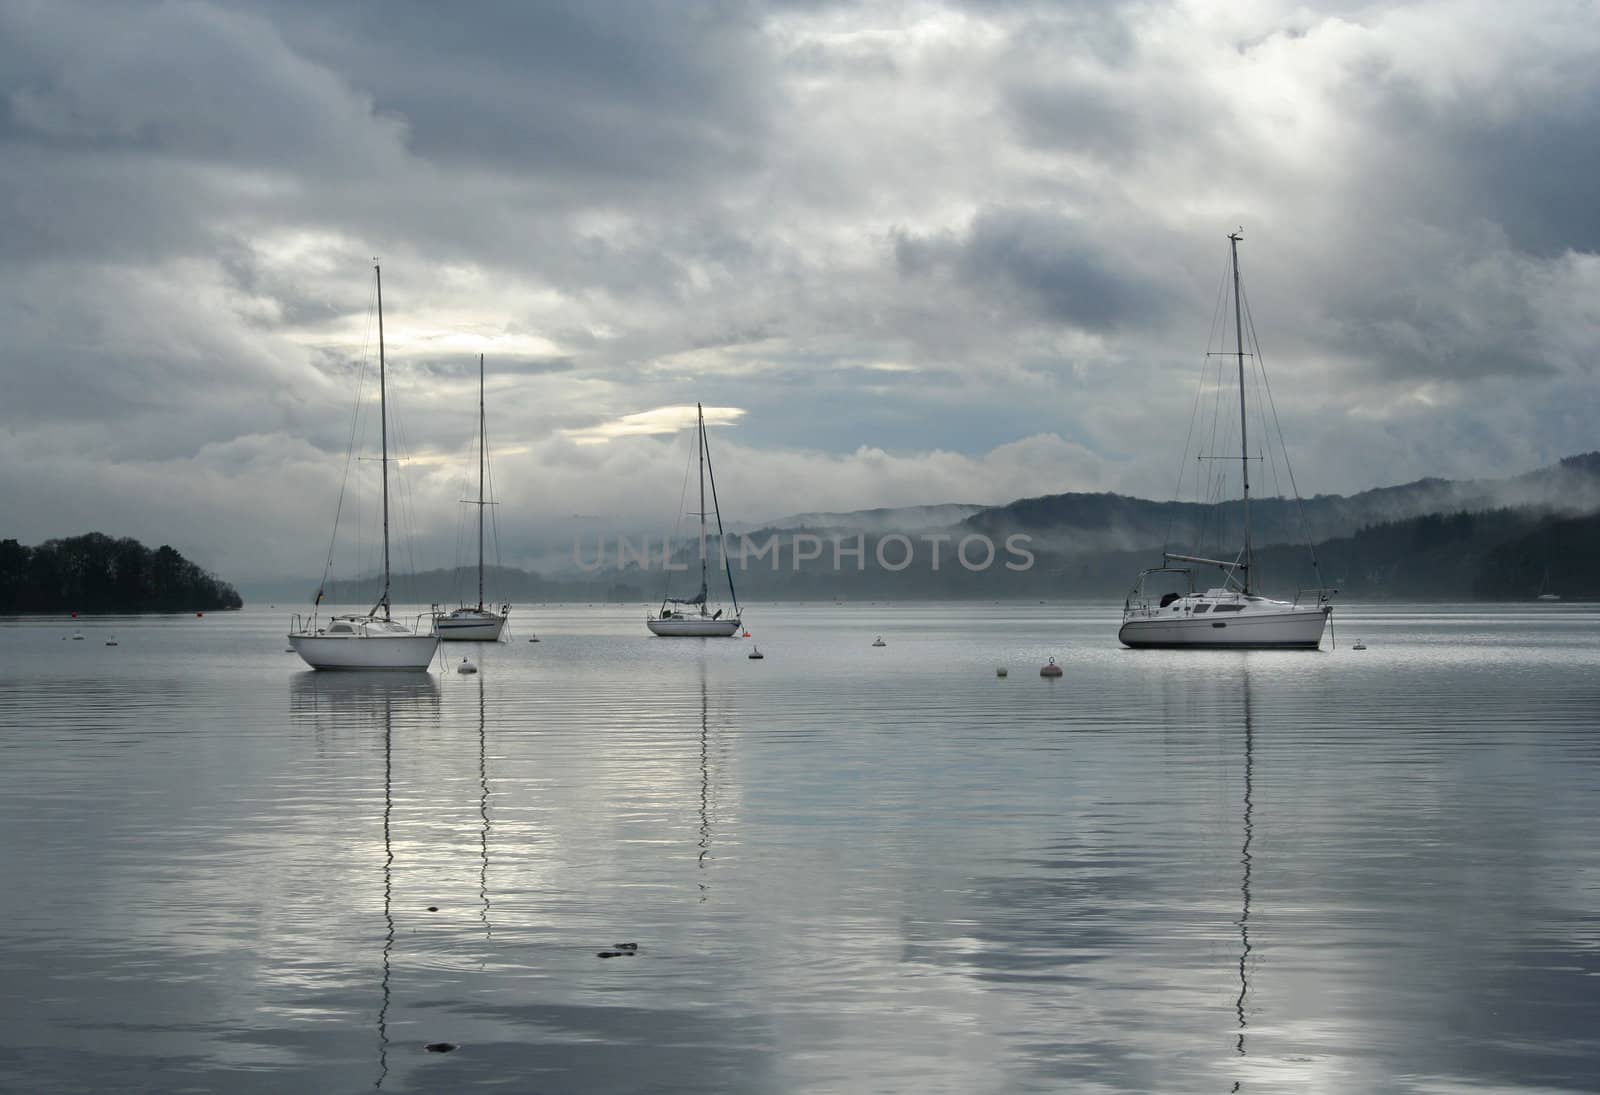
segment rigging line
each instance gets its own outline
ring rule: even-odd
[[[1201,366],[1184,445],[1180,455],[1177,480],[1172,497],[1174,501],[1181,504],[1183,497],[1183,485],[1186,475],[1189,453],[1206,386],[1207,373],[1210,365],[1210,357],[1208,353],[1202,357]],[[1216,336],[1217,325],[1222,315],[1225,302],[1224,286],[1219,284],[1218,298],[1215,304],[1207,344],[1208,348]],[[1177,520],[1177,506],[1169,515],[1164,538],[1164,550],[1172,546],[1172,533]],[[1197,496],[1199,492],[1199,485],[1197,481]]]
[[[332,568],[339,523],[344,498],[352,465],[362,403],[361,397],[366,373],[366,353],[370,339],[373,310],[369,307],[366,332],[361,353],[357,359],[357,376],[356,395],[347,447],[347,454],[336,504],[336,511],[323,574],[319,587],[319,594],[325,587]],[[359,502],[358,507],[358,557],[359,553]]]
[[[453,575],[452,590],[458,605],[466,603],[462,597],[463,568],[461,564],[464,543],[470,519],[458,503],[456,507],[456,520],[454,524],[455,539],[453,559]],[[461,495],[470,492],[470,463],[474,455],[475,441],[468,445],[467,451],[460,466]]]
[[[1223,507],[1229,488],[1230,462],[1224,459],[1212,459],[1208,472],[1205,516],[1203,526],[1204,534],[1215,539],[1203,541],[1216,549],[1213,554],[1221,555],[1224,542],[1224,520]],[[1231,415],[1223,416],[1221,410],[1228,393],[1227,376],[1227,364],[1223,356],[1214,354],[1217,370],[1217,376],[1210,443],[1213,455],[1231,446]]]
[[[1188,459],[1189,448],[1193,436],[1195,423],[1198,415],[1200,402],[1204,389],[1204,373],[1202,373],[1201,382],[1197,385],[1195,402],[1192,409],[1185,441],[1180,460],[1179,474],[1173,497],[1176,503],[1181,505],[1182,495],[1182,485]],[[1169,515],[1163,543],[1164,551],[1172,546],[1172,532],[1177,519],[1177,505]]]
[[[414,548],[417,531],[414,496],[410,477],[402,473],[405,465],[409,460],[410,448],[404,422],[397,410],[389,415],[394,425],[394,437],[398,454],[394,459],[397,464],[396,476],[399,486],[397,501],[398,516],[404,538],[409,570],[406,585],[410,593],[410,604],[417,604],[418,587]]]
[[[716,514],[719,540],[719,549],[723,560],[736,620],[740,615],[737,597],[731,573],[731,563],[729,559],[717,495],[714,473],[709,452],[709,446],[702,424],[701,443],[706,459],[708,476],[712,490],[714,510]]]
[[[1227,290],[1227,264],[1223,263],[1215,302],[1211,308],[1211,328],[1206,333],[1206,351],[1200,364],[1200,378],[1195,386],[1195,402],[1189,413],[1189,431],[1184,437],[1184,447],[1178,468],[1178,486],[1172,497],[1181,504],[1189,459],[1189,445],[1194,442],[1195,425],[1200,421],[1200,406],[1205,398],[1206,379],[1210,378],[1211,348],[1218,338],[1218,324],[1226,322]],[[1202,544],[1205,537],[1206,517],[1203,513],[1192,534],[1195,546]],[[1195,470],[1195,501],[1204,501],[1206,494],[1206,480]],[[1166,523],[1166,546],[1170,546],[1174,523],[1178,522],[1178,513],[1175,508]],[[1213,410],[1212,433],[1216,435],[1216,414]]]
[[[678,540],[684,515],[684,505],[690,468],[694,465],[695,458],[698,454],[698,432],[696,448],[689,456],[686,462],[683,482],[680,491],[680,499],[671,542],[664,546],[664,562],[669,561],[672,549],[671,544]],[[666,576],[664,587],[663,608],[667,602],[667,596],[671,591],[671,568],[664,565]]]
[[[1221,451],[1218,444],[1219,427],[1225,431],[1222,438],[1224,445],[1231,443],[1231,414],[1223,417],[1222,409],[1230,389],[1227,374],[1227,362],[1223,354],[1230,326],[1227,306],[1227,296],[1233,283],[1231,264],[1225,264],[1222,276],[1223,315],[1215,351],[1209,351],[1217,370],[1217,374],[1210,441],[1213,456]],[[1221,554],[1223,542],[1223,522],[1222,503],[1228,489],[1228,461],[1215,459],[1208,475],[1207,514],[1204,527],[1209,535],[1215,535],[1216,554]]]
[[[1282,485],[1279,476],[1276,450],[1269,442],[1270,436],[1265,408],[1265,399],[1262,388],[1260,360],[1258,355],[1252,365],[1251,377],[1256,397],[1255,409],[1257,413],[1258,425],[1259,458],[1270,471],[1274,490],[1274,500],[1280,500],[1283,496]],[[1269,544],[1270,517],[1275,514],[1279,515],[1281,525],[1282,506],[1267,507],[1267,498],[1259,497],[1256,509],[1260,539],[1263,545]]]
[[[1297,513],[1301,526],[1301,532],[1309,551],[1314,574],[1319,587],[1324,584],[1308,520],[1305,515],[1304,503],[1299,491],[1277,411],[1253,321],[1248,310],[1248,298],[1246,298],[1246,315],[1252,343],[1265,388],[1274,426],[1284,453],[1284,462],[1295,500]]]
[[[1279,446],[1275,449],[1269,442],[1271,434],[1268,429],[1267,400],[1264,394],[1265,368],[1251,315],[1248,309],[1248,297],[1241,280],[1242,310],[1253,361],[1251,373],[1256,393],[1256,411],[1259,424],[1258,437],[1262,439],[1260,446],[1263,461],[1271,471],[1276,497],[1281,500],[1284,495],[1278,467],[1278,450],[1282,450],[1286,460],[1288,455],[1280,433]],[[1288,540],[1287,521],[1282,518],[1284,508],[1280,505],[1271,510],[1260,510],[1264,514],[1279,512],[1282,532]],[[1262,532],[1264,537],[1269,526],[1263,519]]]
[[[480,421],[481,442],[484,454],[483,465],[484,497],[486,502],[493,502],[496,497],[493,484],[492,462],[489,457],[490,448],[487,433],[486,414]],[[494,566],[497,570],[501,567],[496,510],[498,505],[490,505],[487,513],[488,537],[493,549]],[[502,573],[496,580],[503,586],[505,581]],[[503,598],[490,598],[491,601],[503,602]]]
[[[495,565],[498,575],[499,591],[502,595],[497,601],[504,604],[507,581],[502,560],[498,526],[497,506],[491,506],[489,512],[491,540],[493,545]],[[494,485],[492,462],[485,458],[485,474],[488,496],[491,500],[496,497]],[[487,451],[488,444],[485,424],[484,429],[484,443]]]

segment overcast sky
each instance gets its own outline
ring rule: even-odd
[[[1579,2],[1303,3],[578,3],[0,2],[0,533],[30,542],[94,529],[173,545],[233,580],[320,572],[351,428],[359,361],[372,356],[373,256],[383,262],[386,341],[419,566],[452,565],[475,418],[476,354],[487,355],[490,427],[505,561],[531,560],[541,544],[602,527],[671,527],[683,485],[693,403],[707,404],[724,511],[745,523],[801,510],[979,501],[1080,489],[1170,495],[1232,229],[1244,226],[1243,273],[1302,492],[1348,491],[1425,476],[1509,475],[1600,444],[1595,354],[1600,342],[1600,8]]]

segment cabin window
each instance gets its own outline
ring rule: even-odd
[[[1215,606],[1215,611],[1220,613],[1223,612],[1235,612],[1242,611],[1245,607],[1244,605],[1232,604],[1221,604]]]
[[[1211,606],[1206,603],[1202,603],[1195,606],[1193,610],[1194,614],[1199,614],[1204,613],[1210,610]]]

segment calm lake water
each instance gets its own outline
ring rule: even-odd
[[[707,1092],[1596,1091],[1600,1072],[1600,610],[1580,606],[1342,607],[1333,652],[1139,652],[1117,647],[1115,605],[778,605],[747,615],[765,661],[747,660],[751,641],[650,639],[635,606],[518,608],[510,644],[448,646],[481,662],[480,675],[318,675],[285,650],[286,611],[111,619],[0,620],[0,1090],[20,1092]],[[638,943],[636,957],[597,958],[616,943]],[[1053,654],[1066,675],[1042,680],[1037,668]]]

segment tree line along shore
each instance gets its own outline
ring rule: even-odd
[[[51,541],[30,548],[13,539],[0,540],[0,614],[75,612],[94,613],[154,613],[239,609],[243,603],[236,589],[187,559],[168,544],[152,549],[131,538],[114,538],[97,532]]]

